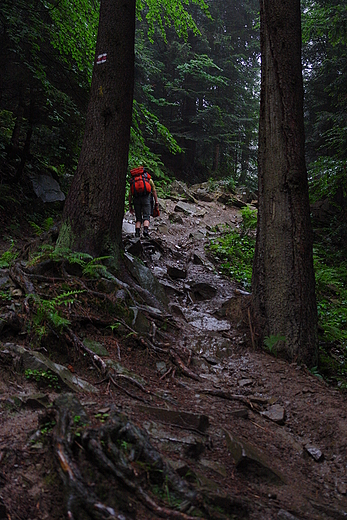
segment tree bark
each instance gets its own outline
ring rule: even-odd
[[[95,257],[110,253],[117,259],[120,244],[124,205],[134,82],[135,0],[101,0],[101,6],[95,60],[83,143],[77,169],[64,207],[63,222],[58,241],[57,246],[88,253]]]
[[[257,237],[252,283],[253,299],[252,303],[253,317],[260,342],[266,336],[282,336],[286,339],[277,343],[278,351],[290,359],[312,366],[317,364],[317,350],[316,341],[317,315],[312,248],[312,232],[310,218],[307,176],[304,152],[303,90],[301,64],[301,35],[300,0],[260,0],[262,66],[258,163],[259,169],[259,203]]]

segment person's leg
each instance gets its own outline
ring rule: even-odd
[[[140,232],[142,221],[141,201],[139,200],[134,199],[134,206],[136,222],[135,225],[135,235],[136,237],[140,237]]]
[[[143,225],[143,233],[144,237],[148,237],[149,235],[148,230],[150,221],[151,205],[151,196],[150,194],[144,197],[143,198],[142,205]]]

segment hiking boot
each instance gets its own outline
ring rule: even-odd
[[[136,228],[135,233],[135,237],[141,238],[140,237],[140,229],[138,228]]]
[[[143,232],[143,234],[144,238],[148,238],[149,236],[149,234],[148,227],[144,227]]]

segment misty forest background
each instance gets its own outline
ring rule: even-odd
[[[161,197],[170,193],[170,184],[175,178],[190,184],[208,181],[212,190],[215,182],[223,182],[231,191],[244,189],[257,193],[257,156],[260,80],[259,6],[258,0],[209,0],[207,13],[193,2],[185,6],[197,27],[180,25],[183,19],[161,26],[151,10],[139,0],[137,4],[135,55],[135,85],[129,159],[129,167],[145,164],[154,177]],[[8,247],[0,258],[0,267],[8,264],[20,229],[19,210],[26,211],[25,196],[31,184],[30,173],[49,173],[57,179],[66,194],[76,168],[82,141],[95,53],[99,3],[95,0],[63,0],[59,2],[34,0],[2,0],[0,10],[0,211],[11,214],[11,223],[3,229],[2,236]],[[342,388],[347,388],[347,264],[346,260],[347,208],[346,156],[347,150],[347,5],[333,0],[303,0],[302,5],[302,57],[305,99],[306,154],[315,242],[314,257],[319,324],[320,363],[311,371]],[[254,249],[254,234],[245,232],[239,241],[230,229],[218,243],[211,243],[210,250],[219,259],[222,270],[250,290],[252,258]],[[43,213],[28,207],[25,217],[36,230],[44,227],[48,218],[58,219],[61,206],[48,205]],[[243,211],[244,229],[254,229],[255,218],[251,210]]]

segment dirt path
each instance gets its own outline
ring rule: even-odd
[[[102,382],[97,374],[78,357],[71,355],[69,361],[78,375],[98,387],[97,394],[80,393],[79,397],[88,415],[103,424],[112,409],[122,413],[148,433],[152,445],[180,476],[206,497],[215,513],[201,518],[244,518],[256,520],[342,519],[347,517],[347,487],[346,462],[347,406],[344,394],[328,386],[303,367],[287,363],[252,348],[246,311],[248,296],[237,286],[220,275],[206,256],[204,245],[218,225],[238,226],[239,210],[213,202],[202,202],[192,205],[193,214],[175,211],[176,201],[166,200],[159,218],[152,223],[150,240],[141,242],[143,249],[137,253],[164,287],[169,302],[160,319],[147,320],[150,328],[143,334],[156,348],[139,348],[139,343],[114,338],[87,326],[80,330],[81,336],[96,340],[106,348],[110,359],[122,366],[122,374],[133,379],[138,376],[137,384],[118,388]],[[8,358],[2,353],[0,392],[0,518],[27,520],[43,519],[58,520],[65,518],[64,493],[50,441],[55,421],[33,396],[38,390],[35,384],[27,380],[20,371],[20,360],[6,366]],[[130,498],[125,518],[149,519],[170,517],[142,506]],[[4,335],[3,352],[9,343],[26,344],[25,336]],[[90,473],[88,479],[90,490],[99,490],[96,474]],[[125,231],[124,240],[126,248],[137,248],[132,236]],[[49,403],[53,403],[57,395],[46,387],[44,392]],[[23,405],[23,397],[31,396],[30,402]]]

